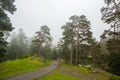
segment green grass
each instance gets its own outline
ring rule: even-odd
[[[6,78],[11,76],[23,73],[28,72],[42,68],[45,66],[49,65],[51,62],[52,61],[48,61],[45,63],[41,61],[41,58],[34,56],[32,57],[21,59],[17,59],[12,61],[8,61],[6,62],[0,63],[0,79]]]
[[[72,65],[63,64],[65,65],[63,66],[68,66],[72,69],[78,71],[79,71],[80,74],[89,78],[99,80],[109,80],[112,75],[112,74],[109,73],[104,71],[102,72],[92,72],[89,68],[76,66]]]
[[[89,68],[76,66],[67,64],[61,63],[60,67],[59,67],[51,73],[50,74],[39,79],[40,80],[84,80],[86,78],[92,80],[110,80],[110,77],[113,75],[104,71],[102,72],[95,72],[93,73]]]
[[[62,68],[59,68],[55,70],[55,71],[48,75],[39,79],[40,80],[83,80],[81,79],[69,74],[68,76],[68,74],[64,74],[63,70],[60,69]]]

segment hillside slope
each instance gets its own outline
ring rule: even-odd
[[[6,78],[12,76],[23,73],[32,71],[43,68],[44,67],[50,64],[51,62],[52,61],[47,61],[45,64],[40,57],[33,56],[33,57],[26,58],[22,59],[17,59],[12,61],[8,61],[6,62],[0,63],[0,79]]]

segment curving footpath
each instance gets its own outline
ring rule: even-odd
[[[41,77],[46,75],[57,67],[59,63],[58,61],[53,61],[51,65],[42,69],[35,71],[23,74],[15,76],[5,79],[6,80],[32,80],[37,79]]]

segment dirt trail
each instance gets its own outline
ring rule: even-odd
[[[76,70],[74,70],[68,67],[62,65],[57,68],[60,68],[63,74],[66,75],[71,75],[79,78],[83,80],[95,80],[93,79],[81,74]]]
[[[59,63],[58,61],[53,61],[53,63],[49,66],[42,69],[31,72],[19,75],[11,77],[7,79],[4,80],[32,80],[37,79],[41,77],[46,75],[57,67]]]

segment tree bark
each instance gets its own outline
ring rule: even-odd
[[[71,43],[71,48],[70,52],[71,50],[70,55],[70,64],[72,64],[73,58],[73,47]]]
[[[114,3],[116,13],[117,12],[119,12],[119,7],[116,2],[115,0],[112,0],[113,4]],[[118,21],[116,22],[114,24],[114,39],[116,39],[116,35],[115,37],[116,33],[115,35],[116,30],[115,32],[116,28],[115,29],[117,22],[119,22],[120,20],[120,15],[118,15],[119,17],[118,16]]]
[[[78,63],[78,50],[79,38],[79,34],[80,28],[78,28],[77,34],[76,47],[76,51],[75,62],[76,66]]]
[[[113,4],[114,2],[116,12],[119,12],[119,8],[115,0],[112,0]]]

